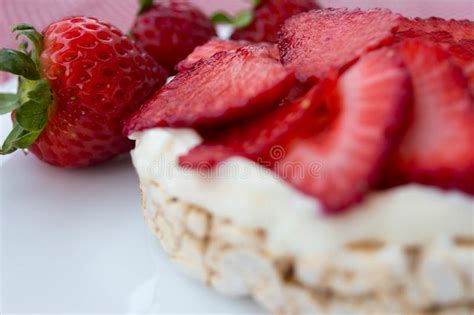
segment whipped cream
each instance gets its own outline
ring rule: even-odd
[[[341,215],[329,217],[322,214],[321,207],[316,199],[305,195],[296,190],[272,172],[245,158],[235,157],[221,164],[210,173],[183,169],[178,166],[178,157],[203,141],[199,135],[191,129],[173,129],[157,128],[134,134],[132,138],[136,140],[136,148],[131,155],[142,184],[155,180],[167,194],[175,196],[183,201],[202,207],[217,216],[227,218],[244,227],[261,229],[267,232],[270,249],[277,251],[283,250],[295,254],[313,251],[333,249],[356,240],[376,239],[399,245],[425,244],[441,237],[466,236],[474,236],[474,198],[459,192],[447,192],[434,188],[417,185],[408,185],[381,192],[373,192],[360,204]]]

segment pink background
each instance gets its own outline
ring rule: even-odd
[[[9,30],[11,24],[25,22],[32,24],[40,29],[49,23],[64,16],[89,14],[110,22],[125,31],[130,27],[137,9],[138,0],[0,0],[0,47],[15,47],[16,43]],[[409,16],[418,16],[422,17],[435,16],[459,19],[463,18],[474,20],[474,0],[352,0],[320,0],[321,4],[326,7],[359,7],[365,9],[373,7],[384,7]],[[226,9],[234,11],[244,7],[248,2],[236,0],[192,0],[209,13],[218,9]],[[0,82],[6,78],[5,74],[0,73]]]

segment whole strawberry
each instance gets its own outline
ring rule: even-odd
[[[277,42],[277,34],[284,22],[289,18],[297,14],[320,8],[314,0],[255,0],[256,5],[255,10],[252,15],[253,19],[249,19],[251,22],[243,27],[237,27],[237,29],[232,36],[232,39],[237,40],[245,40],[257,42],[261,42],[263,41],[273,43]]]
[[[175,66],[182,60],[186,58],[196,47],[205,43],[211,38],[216,35],[214,27],[206,15],[200,10],[186,1],[178,0],[163,0],[153,4],[153,0],[144,0],[138,16],[131,30],[131,34],[138,46],[142,48],[171,73],[175,71]]]
[[[61,20],[46,27],[41,35],[32,26],[25,24],[16,25],[13,29],[18,36],[22,35],[31,40],[32,47],[30,52],[5,49],[0,50],[1,70],[19,75],[19,86],[17,94],[4,94],[0,99],[0,113],[12,112],[13,130],[5,141],[0,153],[7,154],[19,149],[28,149],[40,159],[54,165],[71,168],[88,166],[105,161],[131,149],[133,145],[121,132],[123,120],[131,114],[158,88],[165,83],[167,73],[154,60],[139,49],[115,27],[91,17],[75,17]]]

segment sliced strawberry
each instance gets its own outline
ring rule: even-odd
[[[451,43],[455,42],[453,36],[449,33],[445,31],[440,31],[426,32],[421,30],[413,29],[401,31],[397,32],[397,42],[400,42],[406,39],[421,38],[432,41],[438,43]]]
[[[398,149],[391,159],[387,180],[391,185],[413,182],[439,186],[447,189],[458,188],[474,194],[474,100],[468,89],[468,84],[461,69],[452,62],[447,52],[439,46],[422,40],[409,40],[400,44],[399,49],[412,76],[414,91],[414,104],[413,117]]]
[[[295,68],[297,78],[301,81],[312,80],[322,77],[327,70],[331,68],[342,69],[350,64],[366,52],[393,42],[396,30],[401,21],[401,17],[386,10],[378,9],[367,11],[340,9],[323,9],[325,10],[312,11],[298,15],[287,20],[280,33],[278,46],[283,63]]]
[[[295,142],[288,151],[280,166],[275,169],[281,176],[305,193],[318,197],[329,213],[335,213],[360,200],[379,178],[385,160],[397,138],[404,121],[406,110],[411,96],[410,79],[401,59],[393,50],[382,49],[365,56],[357,63],[341,76],[334,96],[326,102],[327,112],[337,112],[336,116],[323,132],[316,133],[313,137]],[[302,167],[306,171],[302,174],[288,171],[289,166]]]
[[[448,51],[454,59],[456,63],[460,65],[464,68],[474,64],[474,40],[462,40],[455,43],[452,43],[447,47]]]
[[[467,21],[460,21],[452,20],[448,21],[438,18],[431,18],[426,20],[420,19],[411,20],[404,18],[400,31],[397,34],[397,43],[407,39],[412,39],[417,38],[434,42],[440,45],[449,52],[454,61],[457,65],[461,66],[470,83],[470,88],[474,93],[474,39],[468,39],[469,35],[474,31],[474,23]],[[467,38],[463,40],[463,36]]]
[[[278,48],[275,44],[272,44],[263,42],[261,43],[255,43],[242,47],[241,50],[246,50],[252,54],[261,56],[273,59],[280,62],[280,56]]]
[[[294,102],[295,101],[304,96],[314,85],[314,84],[299,82],[301,81],[296,81],[294,85],[287,95],[283,100],[281,105]],[[327,77],[323,80],[327,80],[332,76],[336,76],[335,72],[325,76]]]
[[[293,139],[311,135],[316,131],[324,127],[328,115],[320,116],[325,109],[323,105],[323,99],[329,95],[335,89],[336,77],[335,75],[325,79],[299,99],[288,103],[267,114],[259,116],[236,126],[232,126],[222,131],[216,136],[210,137],[202,144],[198,146],[180,158],[181,166],[190,168],[213,167],[219,163],[233,156],[242,156],[258,162],[268,167],[272,166],[275,161],[271,151],[276,146],[285,146]]]
[[[227,51],[236,50],[240,48],[250,44],[250,42],[245,41],[223,40],[218,38],[214,38],[209,41],[203,45],[196,47],[192,53],[184,60],[180,62],[177,67],[178,72],[184,71],[190,69],[194,64],[202,59],[207,59],[211,57],[215,54],[222,51]]]
[[[448,45],[446,48],[456,64],[462,67],[464,73],[468,80],[470,89],[472,94],[474,94],[474,40],[461,40],[461,41]]]
[[[179,73],[173,80],[154,95],[128,122],[124,128],[127,134],[149,128],[162,126],[179,127],[213,127],[244,118],[263,111],[277,104],[279,100],[286,96],[293,85],[294,75],[292,71],[285,68],[277,61],[268,57],[258,49],[244,47],[236,51],[217,53],[209,59],[201,61],[189,71]]]
[[[336,86],[332,80],[324,80],[301,99],[293,103],[286,105],[271,113],[230,130],[216,139],[209,140],[180,159],[181,166],[198,168],[203,167],[211,167],[223,160],[236,155],[247,157],[265,166],[270,167],[284,179],[305,193],[318,198],[326,208],[327,213],[335,213],[356,202],[370,189],[377,179],[384,161],[405,117],[405,109],[411,93],[409,76],[400,57],[393,50],[383,49],[365,56],[342,76]]]
[[[208,59],[214,55],[219,52],[226,51],[231,51],[236,50],[243,47],[250,46],[256,49],[260,49],[260,51],[272,58],[278,60],[280,59],[279,52],[276,45],[267,43],[253,43],[243,40],[238,41],[232,40],[225,40],[214,38],[205,44],[196,48],[186,59],[180,62],[177,66],[177,71],[180,72],[191,69],[194,64],[203,59]]]
[[[439,31],[443,31],[451,34],[456,41],[467,39],[474,40],[474,22],[467,20],[447,20],[440,18],[436,17],[432,17],[427,19],[418,18],[412,19],[404,18],[400,26],[400,32],[409,31],[407,30],[421,31],[427,33],[435,32]]]

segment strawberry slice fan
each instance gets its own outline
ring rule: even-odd
[[[14,26],[12,31],[17,33],[17,38],[24,37],[30,41],[21,43],[19,50],[4,49],[0,50],[0,70],[19,75],[17,94],[0,94],[0,114],[12,113],[13,128],[3,144],[0,154],[9,154],[18,149],[27,149],[41,160],[53,165],[72,168],[88,166],[103,162],[128,151],[133,147],[133,142],[122,135],[122,122],[137,109],[153,92],[164,84],[167,76],[166,71],[146,54],[137,48],[134,43],[113,26],[89,17],[70,17],[48,25],[40,35],[31,25],[19,24]]]
[[[220,134],[217,139],[209,140],[179,159],[182,166],[195,168],[206,164],[214,166],[232,156],[240,155],[269,166],[277,173],[300,190],[318,198],[326,207],[328,213],[339,212],[362,198],[373,185],[380,171],[381,164],[397,134],[404,120],[410,93],[409,75],[405,68],[401,59],[395,51],[384,49],[368,55],[338,79],[336,74],[332,73],[313,88],[304,96],[296,101],[283,106],[271,113],[254,119]],[[277,146],[283,148],[286,153],[284,159],[275,161],[272,157],[272,149]],[[293,165],[303,167],[305,176],[296,176],[287,170]],[[315,176],[310,172],[316,162],[323,166],[321,176]],[[386,77],[378,74],[383,71],[387,71]]]
[[[234,296],[251,296],[266,309],[276,314],[426,314],[472,313],[474,249],[473,213],[474,191],[474,98],[472,80],[474,61],[472,47],[474,25],[472,21],[450,21],[439,19],[407,19],[386,9],[360,10],[336,9],[309,10],[291,16],[277,27],[279,15],[271,16],[268,10],[305,2],[297,0],[269,1],[256,5],[254,21],[234,34],[231,40],[211,40],[195,49],[177,68],[177,75],[144,104],[125,124],[124,132],[137,141],[132,158],[140,179],[145,219],[169,256],[190,275],[220,292]],[[167,168],[156,169],[156,160]]]
[[[299,90],[301,85],[314,86],[301,98],[293,102],[287,100],[278,108],[270,107],[271,99],[267,99],[263,115],[248,110],[257,106],[248,103],[241,115],[232,108],[234,102],[225,102],[215,113],[212,99],[221,100],[214,92],[216,87],[206,90],[205,108],[201,109],[179,98],[197,99],[188,95],[185,86],[191,82],[199,87],[212,80],[207,73],[225,63],[219,75],[219,82],[231,76],[232,62],[218,60],[219,50],[226,50],[228,60],[246,48],[240,48],[245,42],[211,41],[195,50],[184,63],[190,70],[179,74],[175,83],[169,86],[171,94],[163,90],[129,121],[127,132],[159,126],[182,127],[214,127],[227,121],[219,132],[205,132],[203,143],[179,159],[183,167],[196,169],[204,165],[213,167],[234,156],[245,157],[270,168],[301,191],[320,200],[329,214],[345,211],[379,186],[388,188],[409,183],[420,183],[448,189],[458,189],[472,194],[474,185],[473,167],[474,155],[471,140],[474,133],[472,92],[465,77],[470,74],[463,58],[467,50],[452,50],[453,45],[460,45],[452,37],[439,45],[430,34],[423,31],[407,36],[407,20],[387,10],[355,11],[336,9],[306,12],[289,19],[282,28],[278,45],[284,66],[294,70],[299,82],[293,84],[293,89]],[[305,176],[293,177],[282,166],[294,163],[303,166]],[[286,153],[285,160],[273,161],[270,152],[273,147],[282,147]],[[319,176],[312,176],[310,170],[315,161],[322,165]],[[445,120],[443,132],[433,135],[435,122]],[[211,121],[205,117],[213,113],[219,118]],[[447,143],[457,143],[447,152]],[[455,38],[470,35],[466,30]],[[335,39],[328,41],[332,34],[341,34]],[[289,85],[280,98],[290,93]],[[263,76],[259,82],[270,82]],[[232,121],[239,120],[239,124],[233,126]],[[338,54],[329,53],[338,50]]]

